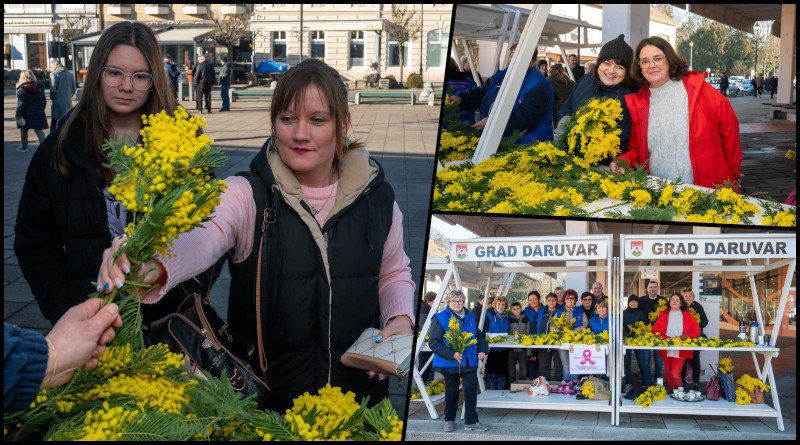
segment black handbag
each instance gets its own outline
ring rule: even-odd
[[[242,394],[243,398],[253,396],[253,400],[260,406],[268,394],[269,388],[262,378],[250,365],[245,341],[229,331],[226,324],[213,308],[207,298],[199,293],[188,295],[182,287],[178,285],[177,290],[185,295],[178,311],[152,323],[145,339],[147,344],[166,343],[172,352],[185,354],[192,366],[198,370],[206,371],[213,376],[220,377],[224,371],[234,390]]]

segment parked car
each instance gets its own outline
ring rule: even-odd
[[[737,95],[742,96],[747,96],[753,94],[753,87],[752,83],[750,79],[745,79],[739,83],[738,88]]]
[[[720,89],[720,78],[718,77],[712,77],[708,79],[708,80],[711,86],[715,88],[718,92]]]

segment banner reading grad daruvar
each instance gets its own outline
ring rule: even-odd
[[[658,259],[672,259],[676,260],[687,259],[721,259],[792,258],[796,256],[796,237],[776,234],[751,234],[734,237],[728,235],[723,238],[716,238],[712,236],[686,236],[650,237],[646,236],[638,237],[634,235],[626,236],[624,241],[625,257],[631,259],[651,260]]]
[[[461,261],[539,261],[543,260],[568,261],[580,260],[584,261],[601,260],[607,260],[609,245],[607,238],[570,238],[566,237],[558,238],[479,238],[471,240],[452,241],[450,245],[450,259]]]

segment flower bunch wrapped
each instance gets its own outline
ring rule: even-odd
[[[744,374],[736,380],[737,389],[736,390],[736,403],[740,405],[748,405],[753,401],[753,397],[758,397],[763,398],[763,392],[770,392],[770,387],[764,382],[747,374]],[[757,403],[763,403],[763,400],[757,400]]]
[[[653,402],[658,401],[664,400],[666,396],[666,389],[662,386],[650,386],[636,398],[634,402],[644,408],[653,404]]]
[[[473,334],[462,331],[461,326],[455,316],[452,315],[448,323],[448,330],[444,335],[445,345],[454,351],[460,354],[463,354],[467,347],[477,344],[477,339],[473,337]],[[459,371],[460,369],[460,362],[459,364]]]
[[[763,225],[795,226],[796,221],[795,209],[786,209],[771,200],[754,199],[761,208],[734,192],[734,184],[722,184],[717,190],[706,191],[683,185],[679,182],[649,177],[642,167],[631,168],[622,160],[617,161],[628,172],[620,175],[613,174],[598,165],[601,160],[619,154],[619,129],[616,123],[621,117],[621,104],[615,99],[592,99],[582,106],[572,118],[563,137],[555,142],[539,142],[523,145],[515,145],[518,135],[502,139],[495,155],[477,165],[467,162],[438,170],[434,192],[434,208],[438,210],[488,213],[541,214],[561,216],[591,216],[603,211],[605,217],[651,220],[749,224],[756,215],[761,215]],[[468,160],[474,153],[481,134],[445,112],[438,158],[442,163],[457,160]],[[604,198],[610,198],[621,202],[603,207],[588,208],[590,203]],[[630,209],[624,211],[619,208],[630,203]]]
[[[582,385],[581,394],[587,398],[588,399],[593,399],[595,395],[595,390],[594,385],[590,382],[587,381]]]
[[[443,379],[429,381],[425,386],[427,393],[431,396],[440,394],[444,393],[445,389],[445,383]],[[412,391],[411,399],[417,399],[421,398],[421,394],[418,388],[415,387]]]
[[[719,374],[729,374],[733,372],[734,367],[732,361],[730,357],[723,357],[719,359],[718,370]]]
[[[558,346],[564,344],[609,344],[609,333],[605,331],[599,334],[594,334],[589,328],[583,328],[576,331],[554,331],[544,334],[532,335],[534,334],[522,334],[516,339],[516,343],[522,346],[545,345]]]

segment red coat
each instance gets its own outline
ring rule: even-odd
[[[742,158],[738,120],[728,100],[704,80],[704,75],[694,70],[682,78],[689,100],[689,148],[694,177],[694,184],[711,188],[723,184],[727,180],[735,184],[740,176],[740,166]],[[647,83],[638,93],[625,96],[627,106],[632,118],[631,134],[628,151],[619,156],[627,161],[630,166],[643,165],[648,170],[649,151],[647,141],[650,98],[650,90]]]
[[[701,329],[689,310],[682,311],[683,321],[683,330],[682,335],[686,335],[690,338],[698,338],[701,334]],[[658,319],[652,329],[652,333],[656,334],[665,339],[669,339],[666,334],[667,326],[669,319],[670,310],[668,309],[661,313]],[[689,359],[693,358],[693,351],[688,350],[686,351],[679,351],[680,358]],[[666,357],[667,350],[659,350],[658,353],[661,357]]]

